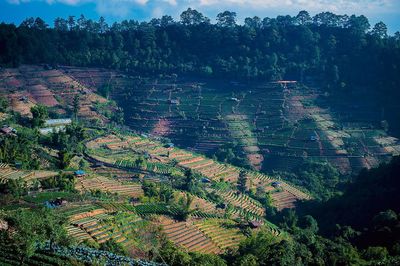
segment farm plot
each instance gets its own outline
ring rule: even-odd
[[[39,179],[44,179],[58,175],[58,173],[57,172],[49,171],[35,171],[19,170],[9,167],[6,165],[2,164],[0,167],[0,183],[4,183],[8,180],[14,180],[21,179],[29,184],[34,180]]]
[[[116,193],[122,196],[137,198],[143,195],[143,191],[140,184],[136,184],[132,183],[130,184],[126,184],[116,180],[107,178],[102,176],[95,176],[91,178],[79,178],[76,185],[76,189],[83,191],[99,190],[105,192]]]
[[[87,205],[82,208],[76,208],[69,216],[70,225],[67,228],[69,235],[75,238],[79,242],[87,240],[102,243],[110,239],[113,239],[117,242],[122,244],[128,249],[134,246],[134,240],[131,234],[140,226],[141,218],[130,211],[121,213],[113,214],[112,212],[116,209],[122,211],[126,209],[122,205],[114,204],[103,204],[107,209],[91,205]],[[71,210],[66,210],[66,214],[71,213]]]
[[[230,203],[235,207],[242,209],[243,209],[248,212],[257,216],[263,217],[265,215],[265,211],[261,204],[256,201],[252,199],[246,195],[239,192],[231,191],[228,192],[218,191],[218,193],[226,202]]]
[[[240,242],[246,238],[240,231],[234,221],[219,219],[205,219],[203,220],[194,222],[194,226],[198,228],[202,232],[206,235],[222,250],[229,248],[237,248]]]
[[[295,207],[295,203],[297,200],[297,199],[294,195],[287,191],[281,191],[279,192],[271,193],[271,197],[273,201],[274,207],[275,205],[277,209],[280,210],[287,208],[293,208]]]
[[[179,104],[172,108],[164,101],[162,109],[159,105],[146,115],[146,120],[158,122],[168,116],[168,130],[154,130],[153,133],[169,137],[172,141],[180,146],[192,148],[196,151],[211,154],[220,146],[235,140],[241,145],[248,158],[256,168],[288,171],[298,166],[302,159],[307,158],[329,161],[345,174],[360,169],[355,160],[348,160],[349,156],[363,156],[365,152],[364,145],[372,158],[368,159],[365,165],[370,167],[387,158],[380,155],[383,151],[374,148],[374,143],[368,141],[363,145],[359,140],[360,136],[349,142],[344,141],[348,136],[348,130],[372,126],[376,121],[376,116],[372,111],[370,116],[361,115],[350,118],[345,116],[345,105],[342,112],[333,113],[329,108],[319,106],[317,100],[319,93],[318,89],[303,87],[299,88],[294,85],[285,87],[275,84],[260,84],[252,86],[245,91],[237,91],[230,89],[228,94],[223,84],[217,82],[198,85],[195,90],[178,82],[172,86],[155,86],[153,96],[146,97],[146,90],[137,93],[135,99],[129,99],[130,103],[135,100],[140,104],[150,104],[155,101],[159,104],[165,99],[174,98],[179,99]],[[129,111],[136,119],[132,125],[135,129],[141,119],[143,110],[132,107]],[[384,148],[388,154],[396,154],[398,143]],[[150,123],[147,128],[140,128],[140,130],[152,131],[154,123]],[[175,85],[180,90],[172,90]],[[353,151],[351,146],[358,146]],[[293,163],[285,163],[289,159]],[[284,130],[295,128],[296,130]]]
[[[223,215],[224,211],[220,209],[216,208],[216,204],[211,202],[210,201],[203,198],[201,198],[195,195],[191,195],[192,199],[192,202],[190,206],[190,210],[196,210],[196,213],[198,213],[200,217],[202,213],[203,214],[222,215]],[[179,191],[176,192],[176,193],[178,197],[182,197],[186,195],[187,193]]]
[[[152,158],[158,157],[160,153],[164,154],[163,158],[163,162],[148,162],[146,166],[147,171],[158,174],[167,175],[173,171],[175,171],[179,168],[173,167],[168,163],[174,161],[178,162],[178,166],[193,170],[212,180],[218,181],[223,180],[231,183],[236,184],[240,172],[239,168],[226,164],[222,164],[215,161],[193,153],[177,148],[170,149],[164,148],[162,144],[156,141],[133,136],[126,136],[122,137],[114,136],[108,136],[88,142],[88,146],[92,148],[99,147],[108,143],[129,142],[130,148],[136,152],[145,152]],[[267,192],[273,190],[271,184],[274,180],[267,176],[260,173],[250,171],[248,174],[248,187],[254,189],[259,186],[263,186]],[[233,205],[257,216],[262,216],[263,212],[262,207],[257,208],[253,205],[245,204],[238,199],[234,200],[233,193],[227,196],[233,202]],[[296,199],[309,199],[308,195],[291,186],[284,184],[283,189],[288,191]],[[129,167],[135,168],[137,167],[133,161],[129,160],[118,160],[115,161],[116,166]],[[280,199],[278,197],[275,202],[276,206],[279,206]],[[114,154],[105,157],[106,159],[110,157],[117,158]],[[282,199],[285,207],[286,199]],[[147,147],[151,147],[149,150]],[[126,153],[124,156],[128,156]]]
[[[191,252],[211,253],[218,254],[222,252],[222,250],[206,235],[190,222],[179,222],[171,219],[167,217],[161,216],[158,222],[162,227],[163,231],[167,237],[169,239],[177,245],[182,247],[187,250]]]
[[[136,237],[138,230],[145,226],[142,219],[134,213],[132,207],[125,204],[111,202],[113,203],[102,203],[98,205],[93,205],[91,204],[70,206],[57,211],[66,215],[69,219],[69,224],[66,229],[69,235],[74,238],[79,242],[86,241],[93,241],[98,243],[102,243],[110,239],[113,239],[128,249],[132,248],[137,245]]]
[[[262,165],[263,159],[263,155],[259,153],[260,149],[258,146],[258,141],[256,137],[253,133],[253,131],[249,123],[249,119],[247,115],[240,115],[236,114],[234,115],[227,115],[225,118],[232,138],[238,142],[242,147],[243,150],[246,154],[249,161],[256,169],[260,170]]]
[[[44,251],[37,251],[30,257],[25,259],[22,264],[20,257],[16,251],[15,247],[10,243],[1,242],[0,245],[0,265],[7,266],[16,265],[20,265],[27,266],[25,265],[50,266],[67,265],[71,265],[77,262],[73,256],[66,256],[66,254],[56,254]]]
[[[35,85],[29,88],[28,89],[28,90],[37,103],[42,104],[46,106],[51,107],[56,106],[58,103],[53,94],[49,89],[42,85]]]
[[[16,180],[21,178],[22,180],[27,181],[33,178],[34,178],[34,172],[28,171],[24,171],[18,170],[8,167],[4,168],[0,168],[0,183],[4,183],[8,181],[6,180]]]
[[[3,74],[7,73],[7,79],[0,79],[0,87],[4,87],[8,93],[7,97],[9,98],[14,111],[20,112],[21,114],[30,116],[30,108],[36,104],[43,104],[51,108],[58,113],[65,115],[69,110],[75,96],[79,94],[79,105],[80,109],[78,113],[80,117],[90,119],[98,119],[101,121],[108,121],[106,117],[91,108],[98,102],[103,103],[107,102],[106,99],[93,93],[94,91],[86,87],[73,78],[69,77],[67,73],[61,69],[55,70],[45,70],[42,66],[24,65],[16,69],[0,70]],[[18,93],[14,91],[18,89]]]

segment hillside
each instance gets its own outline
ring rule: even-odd
[[[69,75],[93,90],[106,87],[110,89],[110,95],[124,108],[126,124],[139,132],[146,132],[152,135],[171,139],[174,144],[212,157],[220,148],[235,142],[250,165],[256,169],[288,171],[302,164],[304,160],[328,161],[343,174],[356,173],[363,168],[371,168],[399,153],[400,149],[398,139],[391,136],[382,128],[379,112],[368,106],[357,106],[357,112],[351,112],[352,117],[348,117],[349,106],[339,104],[332,98],[325,96],[323,90],[314,85],[298,83],[258,83],[217,82],[210,80],[177,79],[172,78],[154,79],[138,79],[132,76],[117,74],[110,71],[95,69],[83,72],[81,68],[66,68]]]
[[[341,15],[325,12],[311,16],[304,10],[296,16],[279,16],[275,18],[246,18],[244,25],[236,24],[236,13],[227,11],[219,14],[215,23],[199,12],[190,8],[181,14],[179,23],[168,16],[146,22],[130,20],[107,25],[103,17],[97,22],[84,17],[55,20],[54,27],[50,27],[40,18],[26,19],[19,25],[0,23],[0,265],[70,265],[209,266],[306,265],[400,265],[400,226],[399,191],[400,156],[398,88],[400,84],[400,35],[389,36],[382,21],[371,28],[366,17]]]

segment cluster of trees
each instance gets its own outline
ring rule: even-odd
[[[63,191],[75,192],[76,191],[75,186],[76,181],[75,176],[69,173],[61,173],[60,175],[46,179],[40,181],[40,183],[41,187],[45,189],[58,188]]]
[[[15,135],[0,135],[0,161],[4,163],[12,164],[18,163],[24,169],[39,169],[40,165],[38,158],[34,154],[35,149],[38,143],[39,135],[37,131],[27,128],[19,128]]]
[[[32,107],[31,110],[32,115],[31,124],[33,128],[42,127],[45,123],[45,121],[48,117],[49,116],[47,107],[39,104]]]
[[[0,231],[0,239],[1,243],[7,243],[20,260],[20,265],[24,265],[24,263],[29,257],[33,256],[41,244],[50,241],[50,244],[59,244],[66,245],[70,244],[71,239],[67,235],[66,229],[64,227],[68,220],[63,215],[57,214],[46,208],[38,208],[34,209],[20,209],[12,212],[0,213],[0,220],[7,225],[7,228],[2,228]]]
[[[62,169],[66,168],[70,163],[73,156],[77,154],[81,154],[84,150],[83,140],[86,138],[85,128],[80,124],[74,122],[70,125],[67,125],[64,130],[58,132],[54,132],[48,137],[42,138],[42,143],[53,147],[58,150],[58,161],[57,163],[59,168]]]
[[[302,164],[297,167],[291,172],[277,173],[278,174],[284,176],[284,179],[287,180],[296,185],[305,188],[312,194],[314,198],[320,200],[325,201],[339,193],[340,189],[341,182],[345,178],[328,162],[314,162],[306,159]]]
[[[57,165],[57,168],[63,169],[68,166],[73,156],[82,153],[84,149],[83,141],[86,137],[86,133],[82,125],[74,121],[71,125],[66,126],[65,130],[52,133],[47,136],[41,136],[37,128],[43,126],[49,113],[47,107],[42,105],[37,105],[31,108],[32,118],[26,119],[19,114],[11,111],[7,119],[2,122],[5,124],[12,125],[16,125],[16,132],[12,134],[0,134],[0,160],[1,162],[19,166],[23,169],[40,169],[40,156],[44,153],[41,146],[49,146],[60,151],[56,160],[49,155],[45,158]]]
[[[252,169],[252,167],[243,150],[237,143],[230,143],[222,146],[217,149],[212,156],[212,158],[221,162],[228,163],[241,167],[248,169]]]
[[[157,185],[157,184],[153,182],[143,181],[142,186],[144,193],[146,197],[152,198],[160,202],[169,203],[174,199],[174,192],[171,186],[164,184]]]
[[[9,104],[8,100],[4,97],[0,97],[0,112],[5,112],[7,109],[9,105]]]
[[[317,219],[320,224],[321,230],[328,233],[335,230],[335,224],[348,225],[353,227],[358,230],[369,227],[373,217],[381,212],[392,210],[399,214],[400,210],[399,201],[400,203],[400,195],[398,192],[400,188],[400,181],[399,177],[400,169],[400,157],[394,157],[389,164],[383,164],[376,168],[369,170],[364,170],[356,177],[354,182],[347,185],[344,189],[343,195],[333,197],[326,202],[319,202],[315,201],[305,203],[299,206],[298,211],[302,214],[310,214]]]

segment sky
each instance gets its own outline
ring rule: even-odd
[[[170,15],[178,21],[180,13],[190,7],[200,11],[214,21],[217,13],[227,10],[237,12],[238,23],[242,22],[245,17],[253,16],[266,17],[275,17],[279,15],[295,15],[302,10],[307,10],[312,15],[322,12],[329,11],[338,14],[347,14],[366,15],[372,25],[382,20],[387,25],[390,34],[400,30],[400,0],[0,0],[0,21],[19,25],[26,17],[40,17],[52,26],[56,17],[67,17],[71,15],[78,17],[82,14],[86,17],[96,20],[102,15],[108,23],[128,19],[133,19],[141,21],[160,17],[164,15]]]

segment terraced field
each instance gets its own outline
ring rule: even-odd
[[[228,220],[218,219],[207,219],[203,220],[194,222],[194,226],[198,228],[202,232],[210,238],[221,250],[225,250],[228,248],[237,248],[240,242],[246,238],[240,231],[237,226],[234,222]]]
[[[366,106],[360,99],[358,104],[348,104],[326,98],[313,86],[304,87],[295,83],[285,86],[276,83],[254,84],[242,84],[214,81],[203,82],[183,80],[145,80],[139,89],[131,89],[137,78],[102,69],[92,69],[72,67],[62,67],[52,70],[46,70],[39,66],[24,66],[16,69],[8,68],[0,70],[0,93],[9,99],[14,110],[24,115],[30,115],[30,107],[38,103],[46,104],[61,115],[65,115],[75,95],[80,94],[80,105],[79,116],[106,123],[107,118],[92,107],[98,102],[103,103],[107,100],[93,93],[101,86],[109,84],[114,87],[113,96],[125,109],[127,123],[135,130],[169,138],[178,146],[191,149],[196,152],[211,154],[220,146],[229,143],[236,142],[241,146],[244,153],[255,168],[266,170],[291,170],[301,165],[304,159],[311,158],[315,161],[329,161],[343,173],[357,172],[364,167],[370,168],[400,153],[400,142],[388,135],[381,127],[381,111],[375,106]],[[109,144],[109,150],[122,148]]]
[[[178,146],[191,149],[197,152],[211,154],[219,147],[227,143],[237,142],[249,160],[256,169],[289,171],[301,165],[304,159],[311,158],[315,161],[330,162],[343,173],[357,172],[364,167],[369,168],[400,153],[399,141],[390,137],[381,129],[381,111],[373,106],[365,106],[361,99],[357,105],[345,104],[324,98],[316,86],[293,83],[284,86],[278,83],[250,84],[243,84],[215,81],[204,82],[185,80],[147,80],[138,90],[128,91],[123,89],[136,79],[123,75],[112,75],[107,71],[97,71],[92,86],[100,86],[104,80],[111,83],[116,87],[113,97],[126,107],[127,116],[125,121],[136,130],[170,138]],[[90,77],[82,77],[81,69],[70,69],[69,74],[79,80],[88,81]]]
[[[132,162],[120,160],[116,154],[117,150],[111,155],[105,152],[108,143],[112,143],[117,146],[119,142],[124,143],[128,148],[123,148],[119,144],[121,151],[124,151],[123,156],[133,157],[137,154],[146,153],[153,160],[157,160],[158,163],[148,164],[148,168],[165,169],[157,172],[161,174],[166,174],[170,173],[171,165],[164,166],[174,161],[181,167],[191,169],[199,173],[212,180],[218,181],[223,180],[236,185],[237,179],[239,175],[240,169],[228,164],[222,164],[197,154],[177,148],[167,148],[157,141],[142,137],[136,136],[116,136],[112,135],[102,137],[91,141],[87,143],[87,147],[90,148],[89,153],[102,154],[96,157],[99,160],[112,163],[117,167],[136,167]],[[279,181],[283,190],[274,193],[275,198],[274,203],[279,209],[286,207],[293,207],[296,200],[303,199],[309,199],[310,197],[302,191],[283,182]],[[263,212],[262,207],[256,205],[245,195],[237,195],[232,191],[226,194],[225,200],[233,204],[234,206],[239,207],[256,216],[263,216]],[[275,189],[270,184],[276,180],[258,172],[248,172],[248,186],[254,189],[259,186],[263,186],[267,192]],[[287,195],[291,195],[290,204],[288,202]],[[278,196],[283,192],[285,196]],[[131,152],[125,153],[129,150]]]
[[[37,179],[43,179],[51,177],[58,175],[58,173],[53,171],[35,171],[19,170],[8,166],[8,165],[4,164],[0,164],[0,183],[4,183],[8,180],[14,180],[21,179],[29,184],[30,183],[34,180]]]
[[[109,121],[106,117],[92,109],[97,102],[102,103],[106,102],[106,99],[94,93],[97,88],[86,86],[78,80],[68,74],[68,67],[50,70],[46,70],[42,66],[24,65],[18,68],[8,68],[0,70],[0,94],[6,97],[10,100],[13,110],[27,116],[31,116],[30,108],[37,104],[42,104],[51,108],[60,115],[66,115],[72,103],[75,96],[79,94],[79,116],[90,120],[104,122]]]
[[[128,250],[135,245],[135,240],[132,233],[141,228],[142,219],[134,213],[132,208],[129,208],[129,205],[114,203],[104,203],[99,205],[87,205],[75,206],[60,210],[63,213],[69,217],[70,224],[67,227],[68,234],[79,242],[87,240],[102,243],[110,239],[114,239],[115,241],[124,245]],[[115,214],[116,210],[119,213]]]
[[[103,192],[116,193],[120,195],[135,198],[137,198],[143,195],[143,191],[140,184],[128,183],[123,183],[119,181],[101,176],[96,176],[87,178],[89,177],[78,178],[75,188],[80,191],[84,191],[84,190],[88,191],[97,189]]]
[[[34,173],[30,171],[22,171],[6,167],[8,168],[0,168],[0,182],[3,183],[7,181],[8,180],[15,180],[20,178],[27,181],[30,179],[34,178]]]
[[[223,251],[206,235],[190,222],[178,222],[169,218],[165,217],[160,217],[159,223],[162,227],[163,231],[169,239],[177,245],[182,247],[187,250],[193,252],[212,253],[217,254]]]

